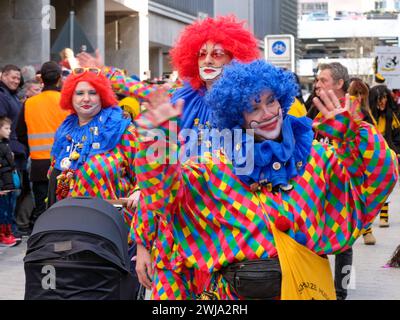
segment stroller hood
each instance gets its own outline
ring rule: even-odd
[[[28,241],[28,249],[31,243],[34,247],[41,236],[49,233],[54,235],[58,233],[63,234],[70,232],[83,235],[91,236],[95,236],[93,239],[103,238],[112,244],[115,249],[114,263],[126,270],[129,270],[128,243],[128,229],[121,214],[117,209],[107,202],[98,198],[68,198],[56,203],[40,216],[36,222],[32,233]],[[29,260],[35,258],[31,256]]]

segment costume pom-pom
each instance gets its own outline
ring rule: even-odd
[[[295,235],[295,240],[302,245],[306,245],[307,241],[307,239],[306,235],[302,232],[298,231]]]
[[[281,231],[284,232],[285,232],[290,229],[291,225],[291,223],[289,219],[284,216],[280,216],[276,219],[275,224],[276,228]]]

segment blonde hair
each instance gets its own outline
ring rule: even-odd
[[[67,59],[72,58],[74,57],[74,53],[72,49],[70,48],[65,48],[58,54],[60,54],[61,60],[63,60]]]

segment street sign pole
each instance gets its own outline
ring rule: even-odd
[[[275,65],[295,72],[295,47],[294,36],[289,34],[284,35],[267,35],[264,40],[265,42],[265,59],[269,62]]]
[[[375,46],[375,53],[377,66],[377,70],[386,80],[386,85],[391,89],[400,89],[400,47],[382,46]]]

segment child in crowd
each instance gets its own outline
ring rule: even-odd
[[[17,240],[13,235],[11,231],[11,225],[13,221],[13,216],[15,208],[15,192],[12,190],[16,188],[13,182],[13,173],[15,166],[12,152],[8,144],[8,140],[11,132],[11,120],[6,117],[0,117],[0,245],[5,246],[13,246],[17,244]]]
[[[11,120],[5,117],[0,117],[0,190],[10,190],[14,189],[12,173],[15,168],[13,156],[12,152],[8,144],[11,131]]]

